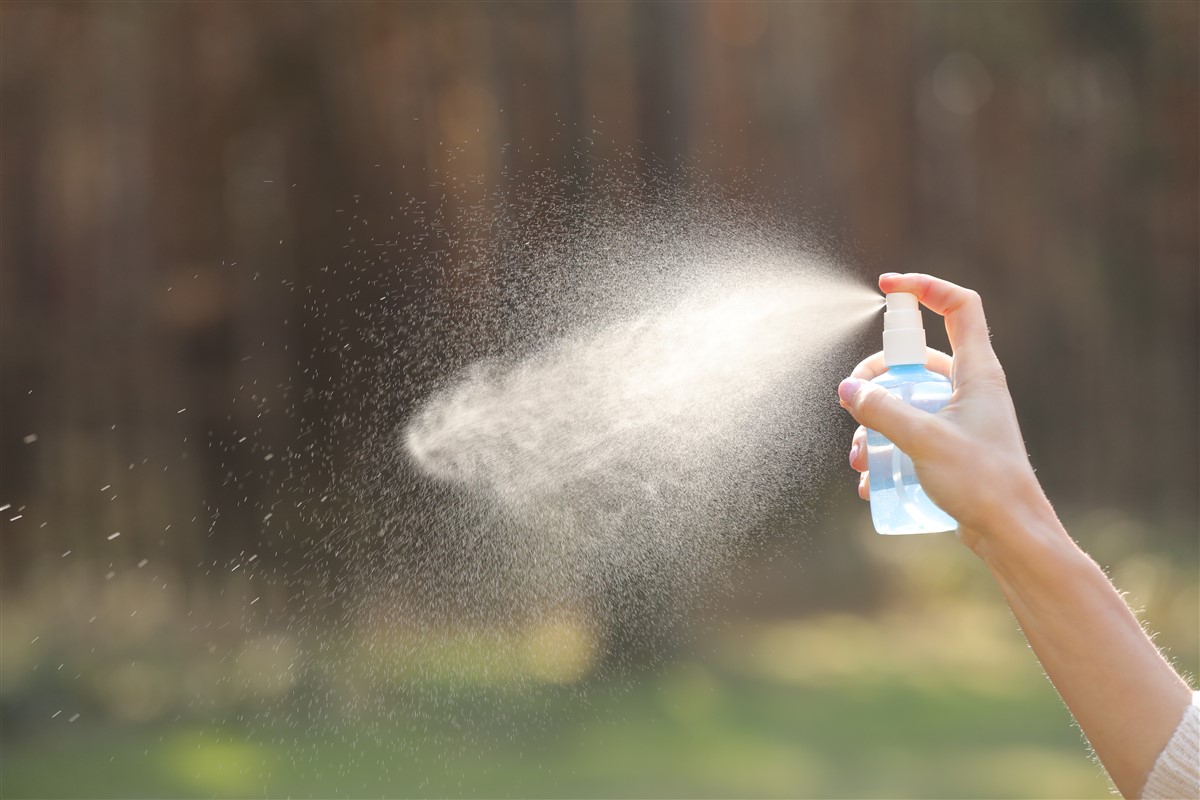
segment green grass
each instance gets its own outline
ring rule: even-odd
[[[6,742],[2,757],[4,797],[332,797],[336,796],[723,797],[1106,797],[1108,787],[1050,686],[1032,669],[1000,690],[950,679],[943,683],[868,669],[817,685],[764,680],[726,667],[690,662],[622,687],[602,686],[579,690],[447,698],[441,716],[288,727],[291,717],[275,718],[270,728],[248,726],[131,728],[75,726],[64,734]]]
[[[215,648],[180,633],[195,625],[164,615],[157,630],[117,627],[83,636],[48,605],[6,603],[0,641],[0,797],[589,797],[1108,798],[1110,787],[977,560],[934,537],[867,537],[860,542],[872,567],[851,581],[841,573],[805,578],[822,592],[859,593],[863,579],[883,598],[872,610],[730,617],[703,627],[703,639],[659,670],[628,676],[624,682],[558,686],[594,672],[596,651],[571,616],[526,630],[441,629],[429,638],[407,629],[363,626],[320,632],[316,642],[273,630]],[[1199,661],[1194,553],[1143,552],[1147,528],[1119,517],[1083,521],[1098,554],[1186,673],[1196,674]]]

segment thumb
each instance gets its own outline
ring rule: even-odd
[[[892,395],[885,389],[871,382],[851,377],[842,381],[838,388],[839,399],[842,406],[863,426],[881,433],[911,457],[918,457],[937,441],[939,420],[931,413],[912,407]]]

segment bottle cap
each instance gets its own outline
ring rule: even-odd
[[[924,365],[926,361],[926,341],[922,316],[915,294],[901,292],[886,294],[886,309],[884,317],[883,345],[884,359],[886,366],[907,365],[911,364]]]

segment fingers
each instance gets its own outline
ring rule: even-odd
[[[947,331],[954,355],[959,361],[957,367],[959,376],[965,378],[996,365],[980,296],[975,292],[944,280],[920,273],[897,274],[889,273],[880,277],[879,286],[884,293],[909,292],[914,294],[922,304],[944,317]]]
[[[849,459],[852,468],[861,473],[866,471],[868,467],[866,433],[866,429],[860,425],[853,436]]]
[[[933,414],[911,407],[876,384],[853,377],[843,380],[838,389],[840,403],[861,425],[880,432],[912,457],[917,458],[937,442],[941,422]]]
[[[873,379],[887,370],[882,351],[880,351],[865,359],[856,366],[850,376],[866,380]],[[927,355],[926,368],[950,378],[953,364],[953,360],[951,356],[933,348],[927,348]]]
[[[868,464],[866,429],[860,425],[854,433],[849,459],[851,466],[860,473],[858,480],[858,495],[865,500],[869,499],[869,480],[867,472]]]

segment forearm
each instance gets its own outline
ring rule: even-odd
[[[1120,792],[1127,797],[1137,797],[1159,753],[1169,740],[1190,697],[1190,689],[1159,653],[1127,605],[1096,563],[1074,544],[1039,490],[1032,489],[995,529],[978,538],[975,548],[997,580],[1031,646]]]

